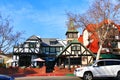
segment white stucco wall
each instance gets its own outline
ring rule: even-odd
[[[89,34],[87,30],[84,30],[83,35],[83,42],[84,46],[87,46],[89,43],[88,38]]]

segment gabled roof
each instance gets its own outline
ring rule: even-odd
[[[26,41],[33,41],[31,40],[41,41],[41,38],[37,36],[33,35],[29,37]]]
[[[88,30],[86,31],[93,32],[97,29],[97,28],[96,24],[88,24],[86,28]]]
[[[0,55],[0,58],[8,58],[8,57],[4,55]]]
[[[78,40],[74,40],[64,48],[62,52],[56,55],[58,57],[64,53],[72,44],[79,44],[86,50],[90,53],[90,56],[91,54],[94,58],[95,56],[89,49],[85,47],[82,43],[78,42]]]
[[[108,23],[115,25],[115,27],[117,27],[120,32],[120,25],[115,24],[113,21],[106,19],[104,20],[98,24],[88,24],[86,28],[89,32],[95,32],[95,30],[101,27],[105,24],[110,24]]]
[[[41,38],[42,42],[41,45],[44,46],[64,46],[62,44],[58,42],[59,41],[55,38]]]

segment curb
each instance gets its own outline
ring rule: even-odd
[[[47,73],[45,74],[33,74],[27,75],[27,77],[30,76],[28,77],[33,76],[65,76],[67,74],[57,74],[51,73]]]

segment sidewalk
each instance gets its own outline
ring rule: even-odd
[[[22,68],[18,67],[12,68],[0,68],[0,74],[11,75],[9,76],[20,77],[24,77],[37,76],[73,76],[73,74],[74,68],[70,69],[72,70],[65,69],[67,68],[61,69],[57,67],[54,67],[54,71],[50,73],[46,73],[46,67],[45,66],[41,68],[28,68],[30,67],[26,68]]]

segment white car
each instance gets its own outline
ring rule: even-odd
[[[98,60],[94,62],[91,66],[87,66],[85,67],[86,66],[83,67],[77,68],[74,70],[74,74],[75,76],[83,78],[83,80],[93,80],[93,78],[100,77],[98,78],[109,77],[116,77],[116,79],[114,80],[120,80],[120,60],[116,59],[101,59],[103,60]]]

